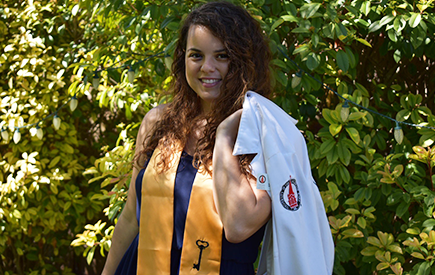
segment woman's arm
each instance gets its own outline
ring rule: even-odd
[[[121,260],[129,246],[138,233],[139,229],[136,217],[136,194],[135,183],[139,171],[134,165],[126,203],[113,232],[111,247],[103,270],[102,275],[110,275],[114,274]],[[136,142],[135,155],[142,150],[145,139],[154,125],[160,118],[164,105],[161,105],[152,109],[146,114],[140,126]]]
[[[232,153],[236,138],[242,110],[239,110],[230,116],[221,123],[217,129],[215,146],[213,156],[213,178],[214,196],[217,209],[225,230],[225,234],[228,241],[236,243],[246,240],[267,222],[271,215],[271,201],[266,191],[256,189],[256,180],[252,178],[247,178],[241,171],[238,157],[232,155]]]

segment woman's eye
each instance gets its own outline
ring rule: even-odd
[[[217,56],[219,59],[228,59],[229,58],[228,54],[224,53],[220,54]]]
[[[201,58],[201,55],[198,53],[192,53],[188,56],[195,59]]]

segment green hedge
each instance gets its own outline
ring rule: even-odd
[[[1,4],[0,40],[3,50],[0,58],[1,88],[0,127],[8,127],[8,139],[1,139],[0,196],[0,272],[9,274],[70,273],[83,255],[95,271],[100,268],[94,258],[107,254],[114,224],[124,204],[131,170],[132,149],[138,126],[144,114],[155,105],[166,101],[165,92],[171,79],[168,69],[179,23],[185,14],[202,1],[96,1],[86,0],[78,2],[25,2],[7,1]],[[433,247],[435,243],[434,218],[435,197],[433,168],[435,164],[435,130],[414,125],[434,127],[434,40],[435,22],[433,1],[271,1],[237,1],[257,17],[269,38],[273,53],[274,89],[273,100],[298,121],[298,126],[306,137],[314,176],[321,191],[336,246],[334,274],[435,274]],[[72,113],[66,105],[59,113],[62,123],[59,131],[51,126],[51,117],[43,121],[43,140],[36,138],[36,130],[21,129],[21,141],[16,144],[12,141],[14,127],[35,123],[57,110],[75,94],[79,100],[79,107]],[[401,144],[394,137],[397,120],[405,134]],[[131,84],[127,78],[129,68],[135,72],[135,79]],[[344,99],[349,99],[349,116],[342,114],[346,107]],[[91,87],[96,74],[99,87]]]

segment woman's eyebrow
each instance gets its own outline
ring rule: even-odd
[[[188,51],[192,51],[201,52],[201,50],[194,48],[190,48],[186,50]]]
[[[202,52],[201,50],[197,49],[192,47],[192,48],[187,49],[187,51],[189,51]],[[220,49],[213,52],[216,52],[214,53],[226,52],[226,49]]]

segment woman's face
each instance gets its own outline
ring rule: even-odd
[[[222,42],[209,31],[206,27],[197,25],[192,25],[188,32],[185,57],[186,77],[188,84],[196,93],[200,97],[203,111],[206,112],[210,111],[212,103],[219,95],[222,82],[228,71],[229,65],[229,60],[228,55]]]

